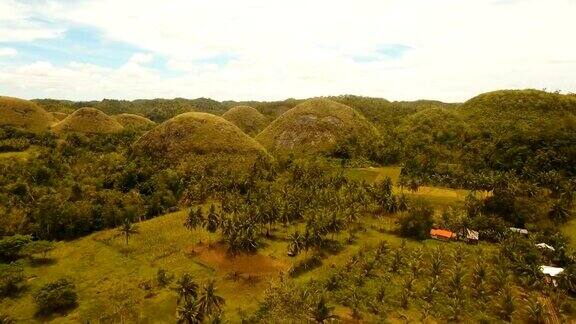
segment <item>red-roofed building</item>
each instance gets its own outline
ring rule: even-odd
[[[430,236],[435,239],[444,240],[449,240],[454,239],[458,236],[456,234],[448,230],[440,229],[431,229],[430,232]]]

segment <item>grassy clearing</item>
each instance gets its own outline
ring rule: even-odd
[[[10,158],[21,159],[26,160],[34,156],[37,152],[37,148],[35,147],[31,147],[23,151],[13,152],[1,152],[0,155],[0,159],[6,159]]]
[[[573,219],[567,223],[562,227],[562,231],[570,240],[570,244],[572,248],[576,248],[576,219]]]
[[[382,181],[387,178],[390,178],[395,186],[394,191],[396,193],[403,193],[412,198],[421,198],[426,200],[439,207],[444,207],[456,203],[464,201],[469,192],[468,190],[423,186],[419,187],[417,191],[413,192],[398,186],[401,170],[403,168],[396,166],[389,166],[385,167],[353,168],[345,170],[345,174],[348,178],[359,181],[364,181],[371,183]],[[487,193],[478,193],[479,196],[485,196]]]
[[[383,180],[388,176],[396,186],[400,177],[401,167],[393,166],[388,166],[386,167],[378,167],[358,168],[346,169],[345,174],[351,179],[361,181],[363,180],[369,183],[372,183]]]
[[[154,284],[156,273],[160,267],[177,276],[188,271],[200,281],[210,278],[216,279],[218,291],[227,301],[226,312],[234,320],[238,309],[249,309],[255,306],[258,298],[266,286],[265,278],[285,270],[287,265],[262,254],[237,257],[234,261],[228,258],[224,249],[215,243],[215,237],[203,230],[189,231],[182,225],[187,212],[183,211],[170,214],[147,221],[138,224],[138,233],[131,236],[128,245],[117,230],[107,230],[70,242],[59,242],[50,256],[55,260],[52,264],[37,266],[27,265],[25,271],[29,290],[16,299],[6,299],[0,302],[0,308],[8,310],[10,316],[20,321],[32,321],[35,308],[32,295],[44,284],[62,277],[68,277],[76,284],[80,302],[79,307],[64,317],[57,318],[54,322],[82,322],[86,320],[117,320],[121,318],[153,323],[174,321],[175,295],[168,289],[154,288],[148,291],[139,287],[148,282]],[[240,276],[232,277],[233,272],[238,272]]]

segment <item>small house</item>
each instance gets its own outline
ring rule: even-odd
[[[562,268],[549,266],[541,265],[540,268],[541,272],[545,275],[545,279],[547,283],[552,283],[556,288],[557,284],[555,277],[556,277],[565,270]]]
[[[516,233],[524,235],[528,235],[528,230],[520,228],[510,227],[509,230]]]
[[[448,241],[454,239],[458,236],[456,234],[448,230],[442,229],[431,229],[430,232],[430,236],[435,239]]]
[[[547,249],[551,251],[555,251],[555,248],[545,243],[539,243],[535,245],[537,246],[537,247],[541,249]]]
[[[461,230],[459,233],[459,238],[464,241],[468,243],[478,243],[479,239],[479,232],[477,231],[466,228],[466,229]]]

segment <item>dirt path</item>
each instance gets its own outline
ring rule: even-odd
[[[538,298],[541,303],[542,303],[547,314],[547,317],[545,323],[548,324],[560,324],[561,322],[555,309],[555,308],[549,298],[550,297],[540,297]]]

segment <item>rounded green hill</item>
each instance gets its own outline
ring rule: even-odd
[[[207,156],[222,161],[227,160],[229,165],[236,164],[232,169],[241,169],[255,160],[259,156],[268,158],[269,156],[264,148],[252,138],[247,135],[234,125],[221,117],[206,113],[190,112],[176,116],[157,126],[140,137],[133,146],[134,155],[146,157],[169,164],[179,164],[185,162],[192,162],[198,160],[200,156]]]
[[[538,132],[543,129],[561,128],[573,123],[576,112],[576,97],[537,90],[527,89],[529,90],[503,90],[485,93],[470,99],[459,107],[458,111],[471,125],[475,125],[480,131],[501,134],[516,134],[520,132],[525,135],[531,132]]]
[[[255,108],[248,106],[237,106],[230,109],[222,115],[223,118],[229,121],[240,128],[245,133],[252,136],[258,133],[266,126],[267,122],[267,118],[257,110]]]
[[[122,114],[114,115],[113,118],[127,130],[141,130],[148,129],[154,126],[156,123],[145,117],[133,114],[124,113]]]
[[[380,135],[374,126],[359,113],[350,107],[325,98],[314,98],[301,103],[284,113],[264,129],[256,138],[266,148],[271,152],[282,155],[290,153],[301,154],[312,154],[331,151],[341,142],[350,139],[355,139],[360,142],[370,142]]]
[[[70,132],[74,133],[97,134],[104,134],[117,133],[123,131],[124,127],[111,117],[99,110],[94,108],[85,107],[77,110],[58,123],[53,126],[52,130],[57,133],[65,133]]]
[[[4,125],[11,126],[35,132],[46,130],[54,123],[54,118],[42,108],[36,104],[30,101],[17,98],[0,96],[0,125]]]

